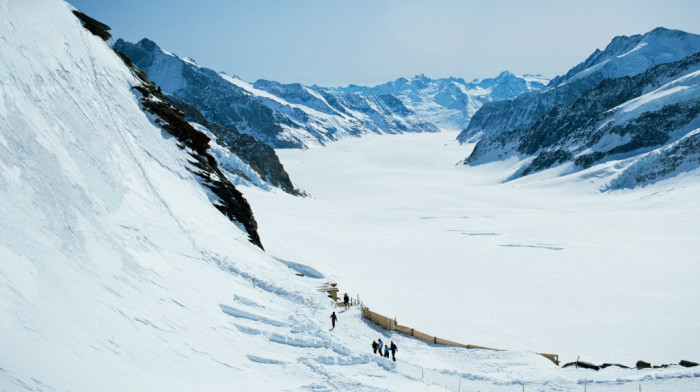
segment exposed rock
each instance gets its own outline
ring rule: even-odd
[[[700,35],[686,33],[682,31],[657,28],[643,35],[625,36],[615,37],[603,51],[597,50],[587,59],[573,68],[565,75],[554,78],[542,91],[525,93],[510,101],[493,102],[484,104],[472,118],[468,126],[458,137],[459,142],[475,141],[481,136],[492,137],[508,132],[528,129],[557,106],[569,106],[587,91],[596,87],[602,80],[635,76],[657,65],[676,61],[700,51]]]
[[[115,48],[125,53],[157,83],[162,87],[163,91],[195,107],[210,121],[252,136],[273,148],[302,148],[319,145],[345,137],[371,133],[390,134],[409,132],[438,132],[438,128],[427,122],[392,95],[373,95],[369,96],[331,91],[297,84],[284,84],[264,80],[251,84],[237,78],[199,66],[193,62],[162,50],[152,41],[144,39],[135,44],[128,43],[120,39],[115,44]]]
[[[581,361],[576,361],[578,362],[571,362],[566,364],[561,367],[564,368],[572,366],[578,368],[590,369],[593,370],[598,371],[601,367],[590,363]]]
[[[306,195],[303,191],[295,188],[274,149],[249,135],[240,133],[236,129],[224,127],[208,120],[193,106],[168,94],[164,94],[164,101],[184,113],[187,121],[195,122],[204,126],[217,136],[218,142],[251,166],[264,180],[288,193],[295,195]]]
[[[599,368],[604,369],[608,367],[615,367],[627,369],[629,369],[631,368],[625,365],[619,364],[617,364],[605,363],[599,366],[601,367]]]
[[[635,367],[638,369],[645,369],[652,368],[652,366],[650,363],[639,360],[636,364]]]
[[[143,95],[140,101],[145,110],[158,117],[156,121],[164,130],[177,138],[181,142],[180,147],[189,150],[189,154],[195,160],[190,162],[196,170],[189,169],[200,178],[203,184],[209,188],[219,199],[212,204],[232,221],[240,223],[248,234],[250,242],[264,249],[257,231],[257,223],[254,218],[251,207],[244,197],[226,177],[219,168],[215,158],[208,152],[210,137],[192,127],[185,119],[185,114],[163,102],[163,94],[147,78],[143,72],[131,64],[130,69],[143,83],[132,87]],[[129,66],[130,62],[125,61],[125,65]],[[127,56],[119,54],[123,58]]]
[[[671,364],[664,364],[660,365],[655,365],[651,367],[655,369],[662,368],[667,368],[673,365]]]
[[[105,41],[109,40],[112,36],[108,31],[112,29],[109,26],[90,17],[80,11],[74,10],[73,13],[81,22],[84,28],[91,32],[93,34],[101,38]]]
[[[679,364],[680,366],[687,367],[695,367],[699,365],[699,364],[694,362],[685,360],[681,360]]]
[[[695,72],[700,69],[700,51],[676,62],[660,64],[632,77],[605,79],[597,86],[584,93],[573,103],[554,107],[551,111],[528,128],[497,133],[480,139],[471,155],[465,160],[465,164],[477,164],[516,156],[521,159],[530,158],[521,169],[508,179],[513,179],[569,162],[574,163],[571,170],[582,170],[601,162],[638,156],[642,161],[627,168],[605,189],[616,189],[659,180],[685,170],[690,170],[699,166],[697,139],[693,124],[700,119],[700,99],[693,91],[698,88]],[[645,159],[642,155],[654,150],[659,150]],[[689,91],[683,94],[671,95],[680,90]],[[497,104],[511,106],[514,102]]]

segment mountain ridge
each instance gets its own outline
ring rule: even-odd
[[[506,99],[511,99],[525,92],[538,90],[544,87],[549,80],[539,75],[530,75],[516,76],[508,71],[504,71],[494,78],[475,79],[468,83],[464,78],[452,77],[433,79],[422,74],[409,78],[402,77],[385,83],[373,86],[363,86],[351,84],[346,87],[324,88],[330,91],[339,91],[363,94],[390,94],[396,96],[407,106],[441,128],[452,129],[464,129],[473,115],[484,103]]]
[[[623,171],[617,174],[628,181],[613,181],[604,189],[609,190],[621,185],[643,184],[676,174],[681,167],[689,168],[696,155],[692,123],[697,122],[700,85],[694,75],[700,66],[700,36],[673,30],[658,28],[642,35],[615,37],[603,52],[597,51],[562,77],[555,78],[547,87],[539,92],[525,94],[512,100],[486,105],[474,117],[468,128],[457,137],[462,142],[478,140],[474,149],[463,163],[470,165],[481,164],[515,157],[523,161],[521,165],[508,179],[513,179],[567,163],[571,165],[564,173],[587,169],[593,165],[611,160],[621,159],[641,170],[635,162],[648,154],[659,155],[658,164],[665,161],[666,167],[652,167],[645,164],[644,174],[636,175],[633,180]],[[682,159],[677,156],[679,151],[686,151],[689,155]],[[676,158],[666,160],[662,156],[669,153]],[[672,148],[677,143],[685,147]]]
[[[194,106],[209,120],[250,135],[274,148],[306,148],[319,145],[345,137],[373,133],[438,132],[437,128],[425,121],[392,96],[384,95],[363,96],[315,90],[297,83],[287,84],[262,80],[252,84],[233,76],[215,72],[163,50],[154,42],[145,38],[133,45],[119,38],[114,46],[126,54],[169,94]]]

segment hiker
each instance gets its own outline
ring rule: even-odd
[[[392,341],[391,340],[390,349],[392,356],[393,361],[396,361],[395,356],[395,352],[399,350],[398,349],[394,342]]]
[[[390,350],[389,345],[384,345],[384,356],[385,358],[389,358],[389,354]]]
[[[378,339],[378,353],[381,357],[382,353],[382,350],[384,345],[381,339]]]
[[[344,296],[344,300],[345,310],[348,310],[349,308],[349,297],[347,293],[345,293]]]
[[[337,319],[337,317],[334,311],[330,317],[332,322],[332,330],[333,328],[334,330]]]
[[[372,344],[372,346],[374,354],[378,353],[377,352],[378,347],[378,343],[375,341],[373,341]]]

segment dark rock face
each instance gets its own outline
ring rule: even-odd
[[[184,113],[186,120],[203,125],[219,138],[219,142],[233,153],[251,166],[261,177],[265,181],[293,195],[304,195],[304,192],[294,187],[290,179],[274,149],[260,142],[252,136],[241,133],[234,129],[225,127],[208,120],[193,106],[170,95],[164,94],[164,101]]]
[[[565,75],[552,79],[548,85],[539,92],[525,93],[508,102],[487,103],[474,115],[468,126],[458,137],[459,142],[476,141],[481,135],[492,137],[504,133],[527,129],[557,106],[569,106],[587,91],[595,87],[603,80],[636,75],[659,64],[676,61],[700,51],[700,36],[676,30],[657,28],[643,35],[621,36],[614,38],[604,51],[597,50],[587,59],[573,68]],[[633,51],[637,46],[639,50]]]
[[[608,189],[633,186],[637,183],[645,183],[667,177],[692,164],[696,167],[698,158],[697,137],[693,134],[682,135],[683,130],[689,131],[693,122],[700,118],[700,100],[692,95],[652,106],[650,110],[630,115],[623,113],[624,105],[671,82],[675,82],[700,69],[700,51],[679,61],[658,65],[635,76],[604,80],[581,95],[573,103],[556,106],[548,113],[527,128],[508,131],[485,137],[479,141],[471,155],[465,160],[465,164],[477,164],[513,156],[534,158],[510,178],[516,178],[569,162],[575,163],[574,170],[586,169],[599,162],[639,155],[668,145],[668,148],[645,160],[644,167],[640,164],[632,168],[636,175],[622,173],[620,181],[616,179]],[[493,103],[505,107],[512,106],[514,101]]]
[[[681,360],[679,364],[680,366],[687,367],[695,367],[699,365],[698,363],[693,362],[685,360]]]
[[[84,28],[85,28],[93,34],[101,38],[105,41],[109,40],[112,36],[108,31],[112,29],[107,25],[94,19],[79,11],[73,11],[73,13],[81,22]]]
[[[188,150],[190,155],[193,159],[191,163],[195,170],[189,169],[200,178],[203,185],[207,186],[219,199],[213,205],[231,220],[243,225],[252,243],[263,249],[251,207],[244,197],[226,177],[220,170],[214,157],[208,152],[210,137],[192,127],[185,119],[184,114],[163,101],[163,96],[150,81],[146,78],[144,73],[132,65],[130,67],[134,73],[143,83],[132,88],[142,94],[141,103],[146,111],[158,117],[157,121],[163,129],[178,139],[181,148]],[[124,59],[126,55],[118,53]],[[129,66],[130,62],[124,61]]]
[[[543,90],[524,93],[512,100],[486,103],[473,117],[469,125],[458,137],[459,142],[478,142],[471,155],[464,160],[464,164],[475,165],[515,157],[526,162],[510,179],[534,173],[554,166],[571,163],[563,172],[568,173],[588,168],[598,163],[614,160],[632,160],[653,151],[663,156],[678,141],[690,135],[692,124],[698,120],[700,100],[694,92],[698,84],[693,73],[700,68],[700,36],[679,31],[657,28],[643,35],[617,37],[602,51],[597,50],[586,60],[570,70],[566,75],[555,78]],[[678,163],[677,150],[666,160],[673,166],[664,169],[635,166],[634,171],[645,173],[636,181],[629,172],[624,186],[629,186],[629,178],[639,183],[646,183],[670,176],[694,166],[694,158]],[[662,94],[652,94],[657,89],[665,89]],[[662,164],[663,159],[659,158],[655,163]],[[679,86],[674,92],[670,85]],[[693,149],[684,141],[686,148]]]

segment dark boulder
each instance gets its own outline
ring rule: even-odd
[[[652,366],[650,363],[643,361],[640,360],[639,362],[638,360],[635,367],[638,369],[645,369],[652,368]]]
[[[695,367],[699,365],[699,364],[694,362],[685,360],[681,360],[679,364],[680,366],[687,367]]]

